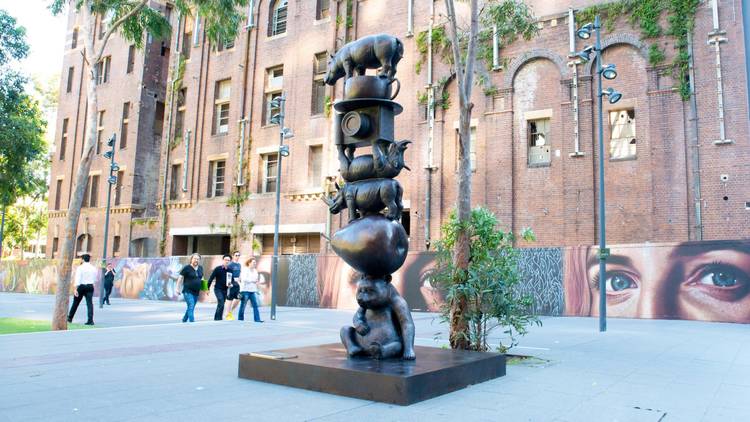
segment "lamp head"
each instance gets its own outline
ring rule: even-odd
[[[282,115],[281,113],[276,113],[271,117],[270,122],[272,124],[276,124],[276,125],[280,124],[281,119]]]
[[[616,66],[613,64],[608,64],[602,68],[601,73],[604,78],[608,80],[612,80],[616,78],[617,77]]]
[[[111,166],[111,171],[116,172],[118,172],[120,169],[119,165],[115,163],[114,162]]]
[[[282,95],[273,99],[270,104],[272,108],[279,108],[284,101],[285,101],[285,97]]]
[[[283,157],[287,157],[290,155],[290,151],[288,146],[286,145],[282,145],[279,149],[279,154]]]
[[[108,139],[107,144],[107,146],[112,147],[114,146],[116,135],[114,134]]]
[[[103,155],[103,157],[107,159],[111,159],[113,157],[113,153],[110,149],[109,151],[106,151]]]
[[[586,40],[590,38],[592,30],[593,30],[593,23],[587,23],[579,29],[578,28],[577,35],[578,37],[584,40]]]
[[[622,94],[614,89],[610,87],[603,90],[601,94],[607,96],[610,104],[614,104],[618,102],[622,97]]]
[[[108,183],[112,185],[115,185],[117,182],[117,176],[113,176],[115,175],[108,177]]]
[[[579,58],[584,62],[588,62],[590,60],[590,56],[594,49],[594,47],[592,46],[588,46],[579,52],[575,53],[575,56]]]

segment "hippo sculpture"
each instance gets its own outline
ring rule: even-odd
[[[343,77],[350,78],[355,75],[360,76],[365,74],[366,69],[381,69],[378,75],[393,80],[395,76],[397,64],[403,56],[404,48],[402,42],[395,37],[385,34],[378,34],[364,37],[343,46],[335,55],[331,55],[328,62],[327,71],[323,80],[327,85],[335,85],[336,81]]]

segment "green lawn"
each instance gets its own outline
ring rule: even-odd
[[[17,318],[0,318],[0,335],[5,334],[51,331],[51,321],[21,319]],[[68,324],[68,329],[81,329],[94,328],[94,327],[81,324]]]

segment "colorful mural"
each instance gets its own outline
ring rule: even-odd
[[[750,240],[682,243],[678,244],[646,244],[611,246],[611,255],[607,263],[606,295],[608,317],[682,319],[750,323]],[[519,267],[522,281],[521,290],[535,298],[535,312],[541,315],[598,316],[598,268],[597,247],[584,246],[569,248],[528,248],[520,250]],[[355,310],[356,273],[336,255],[296,255],[280,257],[277,296],[278,306],[322,307]],[[177,273],[188,260],[186,256],[165,258],[125,258],[112,260],[117,272],[112,298],[183,301],[175,292]],[[433,253],[410,253],[401,269],[394,274],[392,283],[406,299],[414,311],[437,311],[442,301],[438,290],[431,285],[430,276],[435,264]],[[0,265],[0,292],[55,294],[57,273],[53,260],[33,260],[29,261],[3,261]],[[257,267],[264,279],[259,286],[262,305],[270,305],[272,256],[260,256]],[[201,261],[207,275],[222,262],[220,256],[208,256]],[[201,302],[215,302],[215,296],[211,293],[201,293]]]
[[[611,255],[607,260],[605,285],[606,289],[607,317],[678,319],[750,323],[750,241],[716,241],[673,244],[652,244],[611,246]],[[566,248],[564,268],[565,315],[578,316],[598,316],[599,272],[598,249],[593,247]]]

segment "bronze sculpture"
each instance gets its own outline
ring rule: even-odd
[[[345,77],[344,99],[335,104],[335,143],[339,151],[340,173],[346,184],[338,188],[335,197],[324,199],[333,215],[348,209],[349,223],[332,235],[331,246],[342,259],[360,273],[356,296],[359,307],[353,319],[353,325],[342,327],[340,336],[349,356],[366,356],[376,359],[400,358],[408,360],[415,359],[414,346],[414,326],[407,303],[390,283],[392,273],[402,266],[408,250],[408,237],[401,223],[403,188],[395,178],[406,165],[403,156],[410,140],[394,141],[394,116],[402,112],[402,107],[393,101],[401,86],[395,77],[397,64],[403,55],[403,43],[391,35],[380,34],[366,37],[345,45],[329,61],[324,82],[333,86],[339,78]],[[356,147],[371,146],[372,154],[355,156]],[[377,76],[364,75],[367,68],[380,68]],[[393,81],[397,83],[395,93],[391,94]]]

